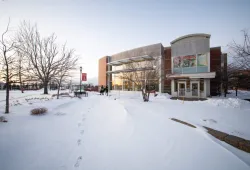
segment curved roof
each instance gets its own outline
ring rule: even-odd
[[[186,38],[195,37],[205,37],[209,38],[212,36],[209,34],[201,33],[198,33],[194,34],[190,34],[182,36],[172,41],[171,44],[174,44],[176,42]]]

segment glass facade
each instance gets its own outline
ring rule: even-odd
[[[138,71],[134,72],[130,72],[115,74],[111,74],[112,76],[112,89],[115,90],[133,91],[140,91],[142,87],[145,87],[145,71]],[[155,88],[155,90],[158,90],[158,80],[154,79],[151,79],[147,80],[147,85],[152,86],[152,84]]]
[[[117,90],[122,90],[122,81],[121,74],[112,74],[112,89]]]
[[[159,67],[159,60],[153,59],[155,60],[143,60],[145,61],[138,60],[136,61],[130,60],[134,62],[132,62],[120,65],[113,65],[111,70],[112,70],[110,76],[112,76],[111,81],[111,85],[113,90],[135,91],[140,91],[144,86],[145,88],[145,82],[148,86],[153,87],[155,87],[155,91],[159,89],[159,77],[157,68]]]

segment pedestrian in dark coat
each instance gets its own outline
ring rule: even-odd
[[[108,86],[106,86],[105,90],[107,97],[108,95]]]
[[[100,91],[100,95],[103,95],[104,91],[104,88],[102,84]]]

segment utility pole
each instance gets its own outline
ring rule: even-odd
[[[81,90],[82,78],[82,65],[80,68],[80,93],[81,95]]]

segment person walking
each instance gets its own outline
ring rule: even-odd
[[[108,86],[106,86],[105,90],[107,97],[108,95]]]
[[[103,95],[104,91],[104,88],[102,84],[100,91],[100,95]]]

